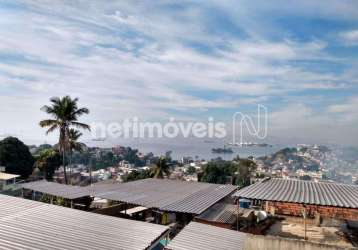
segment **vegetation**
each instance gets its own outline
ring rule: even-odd
[[[170,168],[165,157],[160,157],[156,164],[151,170],[151,172],[154,178],[157,178],[162,179],[166,176],[169,177],[170,173]]]
[[[228,177],[232,177],[234,174],[236,170],[236,165],[232,163],[234,162],[220,160],[222,161],[212,161],[207,164],[203,169],[203,173],[200,179],[201,182],[206,182],[210,183],[223,184],[227,183]]]
[[[62,154],[62,161],[64,170],[65,182],[67,185],[66,158],[66,153],[69,152],[69,132],[71,126],[82,129],[86,129],[90,130],[89,125],[82,123],[78,122],[78,118],[83,115],[89,113],[89,110],[86,108],[79,108],[77,104],[79,98],[71,99],[70,95],[61,98],[57,97],[50,98],[51,105],[46,105],[42,107],[42,110],[48,114],[53,118],[40,121],[40,126],[48,128],[46,135],[59,129],[59,150]]]
[[[62,162],[60,153],[56,150],[52,149],[46,149],[42,151],[41,151],[39,155],[37,157],[35,165],[40,171],[44,177],[48,180],[52,180],[55,170],[59,168],[61,166],[61,162]]]
[[[256,164],[250,159],[241,159],[237,157],[237,158],[232,161],[225,161],[220,159],[214,160],[210,162],[204,167],[202,175],[200,177],[200,182],[206,182],[220,184],[224,184],[229,183],[238,185],[240,187],[244,187],[250,185],[250,179],[253,175],[256,168]]]
[[[26,178],[33,172],[34,159],[30,152],[28,147],[21,141],[14,137],[8,137],[0,141],[0,165],[6,167],[6,172],[9,173],[21,175],[22,178]]]
[[[187,174],[191,175],[196,173],[196,168],[192,166],[190,166],[189,168],[188,166],[187,173]]]
[[[139,171],[133,171],[130,173],[122,177],[123,181],[126,182],[138,180],[142,179],[151,178],[153,177],[153,175],[150,169],[149,170]]]
[[[302,175],[304,176],[300,176],[299,179],[302,180],[310,181],[313,179],[308,175]]]
[[[237,171],[235,174],[235,184],[239,186],[241,188],[250,185],[250,180],[252,176],[256,169],[256,165],[255,162],[250,159],[240,159],[237,161],[235,161],[235,165],[237,165]]]

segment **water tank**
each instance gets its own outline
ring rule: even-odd
[[[250,208],[251,201],[247,199],[239,199],[239,207],[242,208]]]

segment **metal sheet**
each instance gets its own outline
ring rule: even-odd
[[[88,189],[89,188],[84,187],[68,185],[60,184],[61,183],[50,182],[42,180],[43,181],[38,181],[21,184],[21,187],[27,189],[47,194],[59,197],[61,197],[69,199],[75,199],[91,195]]]
[[[169,244],[166,249],[177,250],[216,250],[220,249],[231,250],[243,250],[246,238],[246,234],[239,232],[214,226],[204,224],[195,222],[192,222],[184,228]]]
[[[131,250],[146,249],[151,246],[157,239],[167,232],[168,227],[159,225],[107,216],[76,210],[8,196],[0,195],[0,249],[26,250],[30,250],[66,249],[70,250],[121,249]]]
[[[239,197],[251,199],[274,201],[279,201],[308,204],[343,207],[350,208],[358,208],[358,186],[354,185],[348,185],[335,183],[304,181],[300,180],[284,179],[272,178],[274,179],[266,179],[249,186],[238,191],[234,195],[234,197]]]
[[[232,185],[221,185],[197,182],[192,182],[157,179],[146,179],[120,184],[110,184],[96,185],[91,187],[92,196],[143,206],[150,208],[157,208],[164,211],[180,212],[184,213],[199,214],[201,213],[219,201],[231,194],[236,190],[236,187]]]

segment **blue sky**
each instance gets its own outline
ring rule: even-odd
[[[358,130],[358,2],[346,0],[313,1],[303,0],[288,4],[279,0],[259,2],[242,1],[110,1],[105,4],[101,1],[0,1],[0,113],[1,117],[0,134],[15,134],[27,141],[43,142],[45,138],[43,129],[38,127],[38,121],[45,117],[39,109],[51,97],[69,94],[80,99],[81,104],[90,108],[91,114],[85,118],[85,122],[100,121],[107,122],[137,116],[144,120],[165,120],[173,117],[184,120],[204,120],[211,116],[218,120],[230,121],[233,112],[240,111],[248,113],[256,112],[258,103],[267,106],[270,114],[270,136],[284,139],[299,138],[299,143],[307,140],[320,142],[357,144]]]

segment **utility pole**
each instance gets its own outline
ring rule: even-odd
[[[90,181],[90,185],[92,185],[92,155],[90,156],[89,167],[89,173]]]
[[[306,221],[307,215],[306,207],[304,206],[303,210],[302,208],[302,213],[304,221],[304,240],[307,240],[307,225]]]

